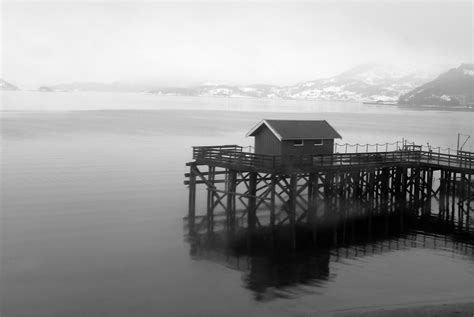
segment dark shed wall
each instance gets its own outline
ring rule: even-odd
[[[281,155],[281,143],[274,134],[270,131],[266,125],[262,125],[255,133],[255,154],[276,155]]]
[[[322,145],[314,146],[314,140],[304,140],[304,146],[294,146],[294,140],[284,140],[282,143],[282,150],[281,155],[312,155],[329,154],[333,154],[334,144],[334,139],[324,139]]]

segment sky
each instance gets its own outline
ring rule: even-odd
[[[283,85],[332,76],[362,63],[375,62],[416,65],[422,68],[451,68],[463,63],[473,63],[473,1],[441,1],[335,1],[279,2],[259,1],[221,2],[89,1],[49,1],[3,0],[1,8],[1,78],[19,86],[37,86],[80,81],[97,82],[130,81],[152,82],[162,86],[188,86],[203,83],[252,84],[268,84]]]

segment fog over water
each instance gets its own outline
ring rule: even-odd
[[[219,315],[280,316],[355,311],[369,307],[393,307],[444,302],[464,302],[472,300],[474,287],[474,252],[472,242],[456,241],[449,237],[414,230],[355,247],[332,249],[324,253],[303,255],[296,259],[280,259],[276,261],[264,256],[251,257],[227,253],[204,246],[193,247],[186,241],[183,219],[187,212],[187,189],[183,182],[193,145],[231,144],[251,145],[253,141],[244,134],[262,118],[326,119],[344,136],[341,142],[389,142],[406,138],[419,142],[455,148],[457,131],[473,135],[474,114],[469,112],[422,111],[360,104],[172,97],[164,97],[139,94],[63,93],[46,94],[23,92],[4,92],[1,96],[4,107],[1,117],[2,158],[1,163],[1,270],[2,316],[140,316],[161,315],[198,316]],[[466,146],[473,151],[471,142]],[[217,110],[220,104],[225,111]]]

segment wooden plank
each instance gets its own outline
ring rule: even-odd
[[[196,180],[195,183],[196,184],[207,184],[207,182],[205,181],[200,180]],[[214,180],[214,184],[220,183],[224,183],[227,181],[223,180]],[[189,185],[190,183],[190,181],[188,180],[184,180],[183,183],[185,185]]]
[[[227,173],[227,171],[217,171],[213,174],[216,175],[226,175]],[[209,172],[201,172],[201,175],[206,176],[210,175],[209,174]],[[191,173],[185,173],[184,176],[186,177],[190,177]]]
[[[252,198],[259,199],[257,198],[264,199],[269,201],[272,199],[268,198],[260,198],[260,196],[248,194],[236,192],[230,192],[223,190],[212,188],[214,189],[207,189],[210,191],[218,193],[222,193],[227,194],[229,193],[235,196],[237,196],[247,198]]]

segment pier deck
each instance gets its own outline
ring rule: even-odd
[[[243,151],[243,147],[236,145],[225,145],[221,146],[201,146],[193,147],[193,158],[198,165],[210,165],[244,171],[279,173],[306,172],[323,169],[334,169],[360,168],[368,166],[423,166],[438,169],[446,169],[455,170],[459,172],[468,172],[474,170],[474,153],[464,151],[456,155],[423,151],[405,150],[385,152],[343,153],[344,154],[337,153],[329,155],[287,156],[276,156],[256,154]]]

